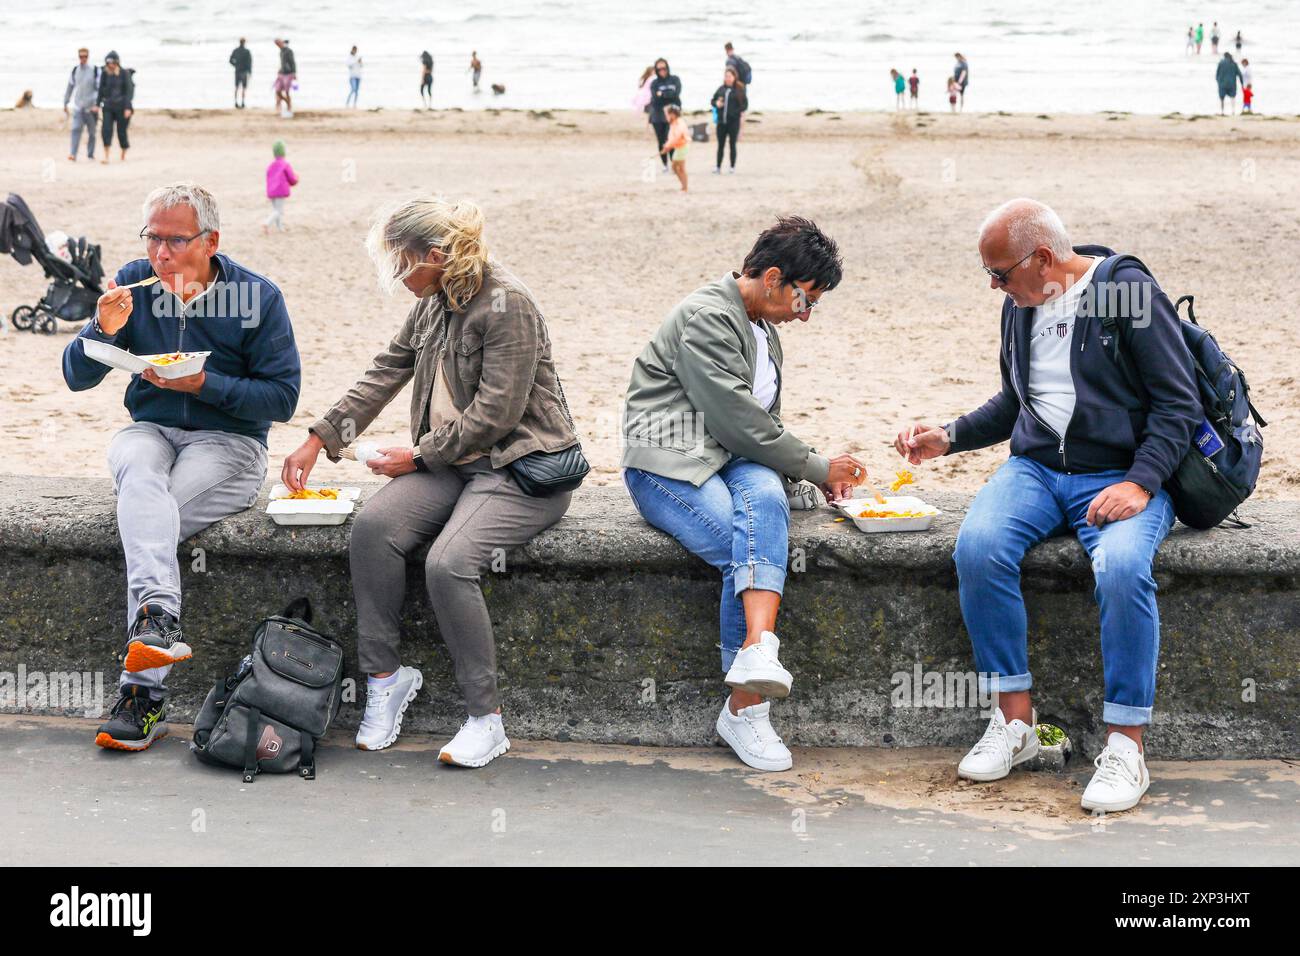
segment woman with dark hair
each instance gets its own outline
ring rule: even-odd
[[[665,114],[665,107],[669,105],[681,106],[681,80],[676,76],[671,74],[668,62],[661,57],[654,63],[654,78],[650,83],[649,121],[655,133],[661,161],[665,172],[669,170],[669,158],[664,149],[671,121]]]
[[[730,163],[729,172],[734,174],[736,161],[737,143],[743,113],[747,108],[746,86],[740,80],[734,67],[729,66],[724,69],[724,82],[714,94],[713,105],[716,115],[717,150],[714,173],[721,173],[725,141],[730,140]]]
[[[774,630],[786,574],[790,499],[807,498],[797,483],[810,479],[832,500],[847,496],[850,487],[866,480],[866,468],[850,455],[828,460],[784,428],[780,415],[782,350],[775,326],[797,320],[807,322],[822,295],[840,283],[843,265],[835,243],[807,219],[788,216],[760,235],[741,268],[691,293],[674,308],[634,363],[625,403],[623,477],[635,505],[644,518],[723,573],[720,618],[722,665],[731,694],[717,718],[716,730],[746,765],[775,772],[791,767],[791,755],[769,723],[770,698],[788,696],[793,678],[778,660],[779,642]]]
[[[122,69],[117,51],[110,51],[105,57],[105,67],[100,76],[97,98],[97,108],[101,111],[104,152],[101,163],[108,164],[115,127],[121,151],[120,155],[123,162],[130,145],[127,130],[133,111],[133,97],[134,93],[133,70]]]

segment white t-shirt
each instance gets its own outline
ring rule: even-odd
[[[1076,398],[1070,363],[1070,351],[1076,315],[1080,301],[1101,259],[1094,257],[1087,272],[1059,296],[1034,309],[1031,317],[1028,398],[1034,413],[1060,436],[1064,436],[1074,409]]]
[[[764,408],[770,410],[775,403],[778,388],[776,366],[770,355],[768,337],[765,329],[761,328],[756,322],[750,321],[749,325],[757,345],[756,372],[753,390],[755,397]]]
[[[362,60],[359,55],[349,54],[347,57],[347,66],[349,78],[361,77],[362,73]]]

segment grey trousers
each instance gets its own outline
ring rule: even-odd
[[[430,472],[414,472],[394,478],[367,502],[354,520],[350,542],[350,566],[357,607],[359,666],[367,674],[390,672],[399,667],[399,626],[405,591],[407,557],[432,538],[433,542],[425,562],[426,586],[439,628],[453,659],[455,675],[471,716],[484,716],[500,707],[493,629],[481,588],[480,573],[493,562],[494,552],[523,544],[564,516],[573,497],[568,493],[549,498],[534,498],[523,493],[505,470],[494,469],[486,457],[463,466],[434,466]]]
[[[93,159],[96,139],[98,116],[89,109],[79,109],[73,108],[71,112],[70,155],[75,157],[78,153],[83,127],[86,131],[88,143],[87,156]]]
[[[127,627],[132,626],[139,606],[149,604],[180,618],[181,605],[178,544],[221,519],[248,508],[255,502],[267,469],[267,448],[254,438],[216,430],[187,430],[138,421],[116,433],[107,452],[117,496],[117,519],[127,567]],[[120,684],[131,683],[161,689],[170,666],[121,675]]]

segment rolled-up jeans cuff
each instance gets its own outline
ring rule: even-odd
[[[734,586],[737,597],[749,589],[771,591],[782,594],[786,575],[785,569],[765,561],[756,561],[747,563],[733,563]]]
[[[1103,708],[1103,719],[1107,724],[1117,726],[1144,726],[1150,724],[1153,708],[1119,704],[1106,701]]]
[[[1017,675],[1006,675],[978,673],[978,685],[980,694],[985,696],[1000,692],[1011,692],[1026,691],[1032,689],[1032,676],[1030,672]]]

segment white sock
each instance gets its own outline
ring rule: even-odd
[[[396,682],[400,672],[396,670],[388,676],[381,678],[371,675],[368,676],[368,685],[373,686],[384,687],[389,686]]]

